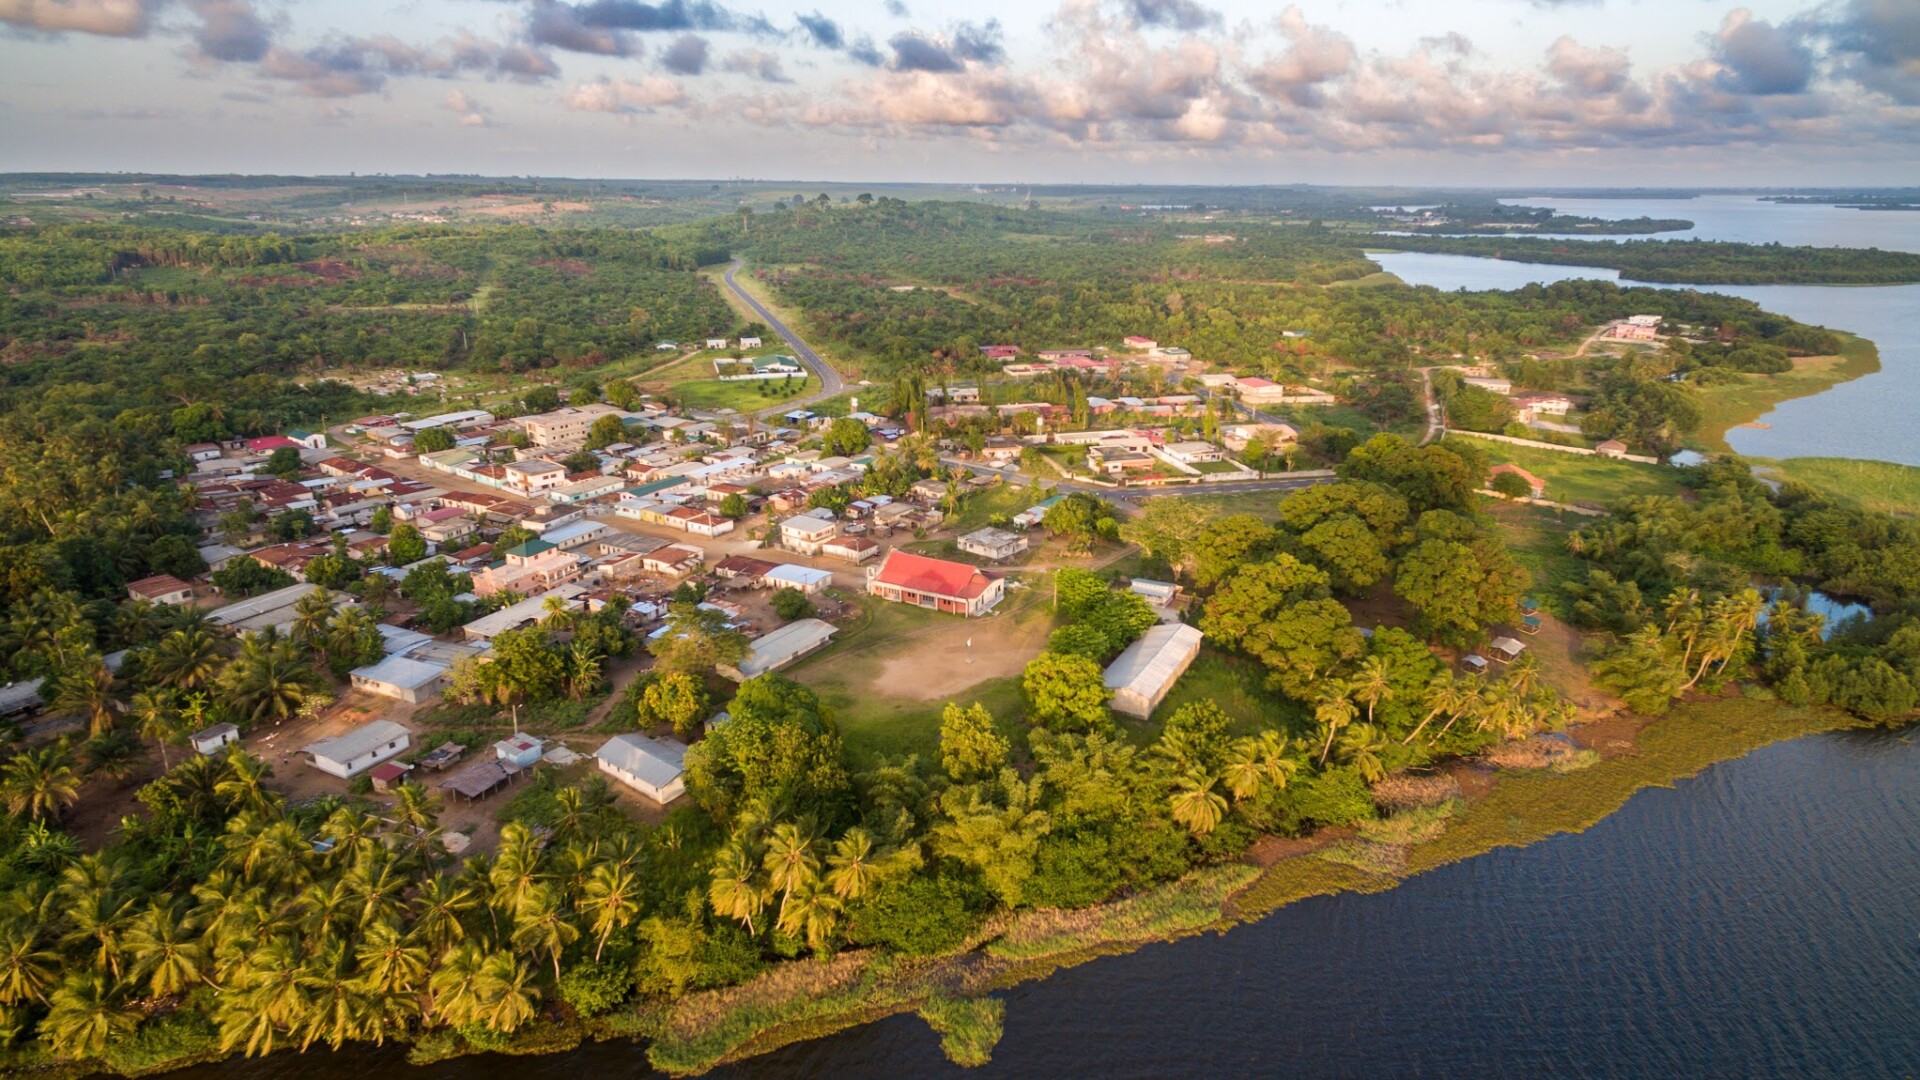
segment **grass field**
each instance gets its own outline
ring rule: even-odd
[[[1554,501],[1600,506],[1631,495],[1669,495],[1679,492],[1678,471],[1671,467],[1549,451],[1484,440],[1467,440],[1487,453],[1490,462],[1515,464],[1533,473],[1546,482],[1546,498]]]
[[[1834,458],[1794,458],[1779,461],[1763,468],[1765,472],[1806,484],[1842,504],[1868,510],[1904,516],[1920,515],[1920,468],[1884,462]]]
[[[1748,375],[1736,382],[1698,390],[1703,420],[1690,442],[1696,449],[1730,453],[1725,435],[1733,427],[1757,421],[1782,401],[1819,394],[1837,384],[1880,370],[1879,351],[1871,341],[1845,334],[1841,355],[1796,360],[1793,371],[1772,376]]]
[[[1565,536],[1584,521],[1571,514],[1563,521],[1559,513],[1543,508],[1512,504],[1497,504],[1492,509],[1513,556],[1532,575],[1533,583],[1530,595],[1549,613],[1562,618],[1567,614],[1567,600],[1561,586],[1565,582],[1584,579],[1584,563],[1565,548]]]
[[[1265,671],[1257,662],[1204,648],[1149,720],[1143,721],[1117,714],[1116,719],[1138,745],[1149,745],[1159,738],[1166,719],[1181,707],[1192,702],[1209,701],[1219,706],[1234,721],[1232,730],[1235,735],[1252,734],[1277,726],[1297,735],[1308,730],[1304,711],[1264,687]]]
[[[682,382],[671,386],[670,391],[684,405],[691,408],[712,410],[730,408],[745,412],[756,412],[778,406],[784,402],[818,389],[818,380],[810,375],[790,380],[768,381],[739,381],[727,382],[713,379]]]

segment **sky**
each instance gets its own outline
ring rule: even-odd
[[[565,0],[0,0],[0,171],[137,171],[183,173],[462,173],[591,177],[1051,183],[1866,186],[1920,183],[1920,0],[1754,0],[1745,6],[1686,0],[801,0]]]

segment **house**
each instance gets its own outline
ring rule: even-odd
[[[301,752],[309,755],[311,764],[322,771],[343,779],[350,779],[366,769],[405,752],[410,747],[410,732],[394,721],[374,720],[343,734],[305,746]]]
[[[1461,379],[1463,385],[1476,387],[1498,395],[1506,396],[1512,394],[1513,386],[1509,379],[1494,377],[1465,377]]]
[[[728,580],[743,580],[751,584],[758,584],[765,575],[776,568],[776,564],[763,560],[741,555],[731,555],[722,559],[713,569],[716,576]]]
[[[1129,336],[1123,339],[1123,344],[1128,350],[1145,351],[1152,351],[1158,348],[1158,344],[1156,340],[1140,336]]]
[[[411,765],[395,761],[388,761],[376,766],[369,773],[374,792],[384,794],[388,793],[405,781],[405,776],[413,769]]]
[[[867,593],[889,600],[970,617],[986,615],[1004,597],[1005,583],[1003,578],[966,564],[914,554],[896,548],[890,551],[879,565],[868,569]]]
[[[295,607],[301,599],[317,590],[317,586],[305,582],[238,601],[215,610],[208,617],[208,622],[215,626],[230,629],[236,633],[263,631],[270,627],[284,631],[293,625]],[[343,594],[334,594],[335,607],[351,606],[351,601]]]
[[[227,746],[239,741],[240,735],[238,727],[231,723],[220,723],[191,735],[188,740],[195,752],[204,756],[211,756],[218,753]]]
[[[1147,470],[1153,467],[1155,459],[1151,454],[1137,451],[1095,447],[1089,450],[1087,459],[1089,468],[1108,475],[1122,475],[1128,472]]]
[[[1489,479],[1505,474],[1517,475],[1528,485],[1530,497],[1536,499],[1544,498],[1546,487],[1544,480],[1520,466],[1508,463],[1493,466],[1489,471]]]
[[[324,432],[310,432],[299,429],[291,429],[284,434],[286,438],[304,448],[312,450],[326,450],[327,442]]]
[[[1020,440],[1009,436],[992,436],[985,441],[980,454],[981,458],[988,461],[1002,464],[1018,460],[1025,448],[1025,444]]]
[[[762,339],[758,336],[743,336],[738,339],[738,347],[743,350],[762,348]]]
[[[540,533],[540,539],[560,550],[573,550],[585,547],[612,533],[611,527],[598,521],[579,520],[552,528]]]
[[[158,604],[182,604],[191,602],[194,594],[192,585],[169,574],[158,574],[131,582],[127,587],[130,598]]]
[[[714,361],[715,377],[722,381],[781,379],[804,375],[805,369],[795,357],[779,354],[743,359],[722,358]]]
[[[182,448],[183,452],[195,463],[217,460],[222,457],[222,448],[216,443],[203,442],[190,444]]]
[[[1014,515],[1011,520],[1011,524],[1018,528],[1025,529],[1041,525],[1047,512],[1066,498],[1065,494],[1057,494],[1048,497],[1035,505]]]
[[[613,406],[601,403],[591,403],[580,406],[569,406],[522,418],[520,422],[530,442],[539,447],[578,443],[584,440],[593,423],[605,416],[615,416],[624,420],[629,414]]]
[[[728,339],[723,337],[717,338],[710,337],[705,340],[705,348],[711,350],[716,350],[725,349],[728,343]]]
[[[440,427],[450,427],[460,431],[492,423],[495,418],[491,412],[479,409],[473,409],[434,415],[424,418],[403,421],[400,426],[411,432],[417,432]]]
[[[654,347],[655,352],[670,352],[677,351],[680,347],[679,343],[674,341],[660,341]]]
[[[1221,443],[1230,451],[1236,453],[1244,452],[1253,440],[1260,439],[1269,450],[1281,449],[1297,444],[1299,432],[1293,426],[1282,423],[1240,423],[1225,425],[1220,430]]]
[[[1600,443],[1595,447],[1595,451],[1599,456],[1611,458],[1622,458],[1627,455],[1628,447],[1623,441],[1616,439],[1610,439]]]
[[[658,803],[665,804],[685,793],[684,770],[685,746],[672,740],[656,739],[637,734],[629,733],[615,736],[597,750],[595,754],[599,769]]]
[[[698,570],[704,560],[704,553],[699,549],[687,546],[671,545],[642,556],[642,566],[649,572],[675,577],[683,577]]]
[[[945,482],[929,478],[916,481],[910,486],[909,495],[916,500],[929,505],[937,503],[946,498],[949,492],[949,485]]]
[[[1493,658],[1502,662],[1513,662],[1527,649],[1525,644],[1511,637],[1503,636],[1493,639],[1489,644],[1489,651],[1493,654]]]
[[[820,549],[820,554],[828,557],[842,559],[857,565],[877,556],[881,553],[881,545],[875,541],[862,537],[840,536],[827,541]]]
[[[1572,401],[1565,396],[1554,394],[1530,394],[1514,397],[1514,404],[1521,413],[1537,417],[1543,415],[1565,416],[1573,407]]]
[[[501,466],[506,486],[527,494],[538,494],[559,487],[567,482],[566,467],[556,462],[540,459],[512,462]]]
[[[1285,386],[1260,377],[1235,378],[1233,384],[1243,402],[1250,404],[1279,404],[1287,397]]]
[[[198,547],[198,553],[210,572],[222,570],[233,558],[245,555],[244,549],[223,543],[216,543]]]
[[[839,533],[839,523],[830,517],[819,516],[824,510],[791,516],[780,524],[781,546],[800,554],[809,555],[819,554],[824,544]]]
[[[1129,591],[1144,598],[1151,604],[1158,607],[1167,607],[1175,603],[1181,590],[1177,584],[1141,578],[1135,578],[1130,581]]]
[[[349,675],[354,689],[417,705],[432,699],[445,684],[449,669],[447,665],[391,654],[374,664],[355,669]]]
[[[747,654],[735,667],[722,668],[723,673],[739,681],[781,669],[825,646],[837,631],[836,627],[819,619],[807,618],[787,624],[753,641],[749,646]]]
[[[1028,541],[1026,535],[997,528],[986,527],[959,537],[956,543],[960,550],[995,561],[1001,561],[1019,554],[1027,549]]]
[[[497,760],[508,762],[522,768],[531,767],[541,759],[544,751],[544,741],[526,733],[516,733],[494,744]]]
[[[984,345],[978,347],[983,358],[990,361],[1005,361],[1017,358],[1020,354],[1018,347],[1010,345]]]
[[[501,633],[537,623],[546,616],[545,604],[550,597],[557,596],[566,602],[569,610],[577,610],[585,606],[579,598],[585,595],[586,589],[576,584],[562,584],[546,595],[528,598],[472,621],[462,626],[462,634],[470,641],[488,641]]]
[[[517,558],[510,550],[506,563],[487,567],[473,574],[471,587],[474,593],[483,598],[507,591],[528,597],[539,596],[562,584],[580,576],[583,570],[581,556],[549,548],[525,558]],[[522,546],[514,551],[532,547],[537,541]]]
[[[1169,444],[1163,448],[1163,453],[1177,462],[1190,465],[1201,463],[1224,461],[1227,452],[1221,447],[1205,441],[1183,441]]]
[[[1197,628],[1180,623],[1162,623],[1150,628],[1120,654],[1104,671],[1104,684],[1112,694],[1111,707],[1118,712],[1144,719],[1151,714],[1198,655],[1203,635]]]
[[[925,392],[929,401],[940,401],[957,404],[971,404],[980,402],[981,392],[977,385],[969,384],[960,384],[951,386],[930,388]]]
[[[833,576],[831,571],[794,564],[781,564],[762,576],[761,584],[771,589],[792,588],[808,595],[816,595],[832,584]]]

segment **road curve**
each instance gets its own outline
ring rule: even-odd
[[[722,276],[726,286],[778,335],[820,382],[822,388],[814,393],[785,401],[762,412],[790,411],[837,395],[845,391],[847,385],[839,372],[820,356],[791,329],[734,280],[734,274],[743,266],[743,260],[736,257]]]

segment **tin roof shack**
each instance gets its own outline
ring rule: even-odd
[[[406,751],[410,745],[410,732],[399,723],[377,719],[340,735],[308,745],[301,750],[310,756],[310,762],[315,768],[343,779],[350,779],[363,771]]]
[[[665,804],[685,793],[684,762],[686,747],[678,742],[629,733],[615,736],[597,750],[595,755],[599,769],[658,803]]]
[[[350,674],[351,684],[356,689],[416,705],[424,703],[434,697],[444,685],[449,666],[391,654],[374,664],[354,669]]]
[[[1198,654],[1203,636],[1198,629],[1182,624],[1160,624],[1150,628],[1107,667],[1103,681],[1112,694],[1111,706],[1115,711],[1144,719],[1150,716]]]
[[[204,730],[197,732],[190,736],[190,744],[197,753],[204,756],[211,756],[218,753],[227,746],[238,741],[240,736],[239,728],[231,723],[221,723]]]
[[[808,618],[789,623],[753,641],[749,646],[747,654],[736,667],[722,668],[722,673],[739,682],[772,671],[777,671],[826,646],[837,631],[837,627],[818,619]]]

